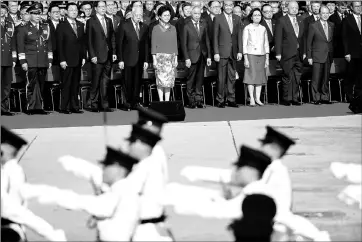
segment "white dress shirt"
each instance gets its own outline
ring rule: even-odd
[[[244,54],[257,55],[262,55],[269,54],[269,44],[268,40],[267,31],[265,27],[259,24],[260,25],[249,24],[244,28],[243,33],[243,50]]]

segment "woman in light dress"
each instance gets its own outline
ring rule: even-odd
[[[258,9],[254,9],[250,12],[249,17],[250,24],[245,27],[243,31],[243,40],[244,62],[245,67],[244,78],[244,82],[247,86],[250,97],[250,106],[255,106],[257,105],[262,106],[263,104],[260,99],[262,85],[266,85],[267,81],[267,76],[266,71],[269,64],[269,44],[268,40],[267,31],[265,27],[260,24],[263,18],[262,11]],[[255,97],[254,94],[254,89],[255,91]]]

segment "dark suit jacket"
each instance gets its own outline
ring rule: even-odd
[[[181,41],[182,50],[184,55],[185,60],[190,59],[192,63],[196,63],[199,59],[201,54],[206,58],[211,58],[210,46],[210,42],[207,29],[207,25],[204,21],[200,21],[199,25],[200,33],[200,37],[198,34],[195,26],[192,21],[188,21],[185,25],[183,29],[183,37]]]
[[[344,58],[344,52],[342,36],[342,20],[337,12],[336,12],[330,16],[329,19],[330,22],[334,23],[334,35],[333,39],[334,51],[334,57],[339,58]]]
[[[53,50],[53,61],[52,65],[59,65],[59,56],[57,47],[57,43],[56,30],[54,25],[52,21],[50,19],[46,22],[49,24],[51,34],[51,38]],[[60,21],[59,21],[58,25],[62,22]]]
[[[215,16],[214,20],[213,39],[213,46],[214,54],[219,54],[221,58],[227,58],[231,57],[233,59],[237,59],[237,53],[243,53],[242,46],[242,31],[240,18],[236,15],[232,14],[233,24],[233,31],[231,34],[227,20],[224,13],[219,15]]]
[[[277,21],[279,18],[283,17],[283,15],[282,10],[279,10],[279,12],[273,15],[273,19]]]
[[[272,26],[272,30],[270,30],[268,25],[264,19],[261,23],[261,25],[263,25],[266,29],[267,31],[269,44],[270,50],[273,48],[275,43],[274,39],[276,24],[276,22],[273,18],[271,21]]]
[[[358,28],[357,23],[353,14],[351,14],[344,18],[342,22],[342,34],[344,50],[344,55],[346,55],[350,54],[352,59],[353,58],[362,58],[362,36]]]
[[[13,62],[17,62],[16,45],[16,37],[15,26],[13,22],[6,20],[5,19],[5,24],[4,28],[0,23],[1,29],[1,66],[12,66]]]
[[[305,54],[305,45],[306,41],[304,39],[304,25],[302,19],[299,17],[297,17],[297,21],[299,26],[299,34],[297,38],[293,28],[292,23],[288,15],[282,17],[277,21],[275,35],[275,48],[276,56],[280,55],[284,61],[289,59],[300,54]],[[297,52],[299,47],[299,53]]]
[[[82,59],[86,59],[86,52],[84,24],[76,20],[77,30],[77,36],[75,33],[69,21],[62,21],[58,26],[56,31],[57,45],[57,49],[59,52],[59,62],[66,61],[69,67],[76,67],[81,65]]]
[[[106,36],[102,26],[96,14],[88,20],[86,24],[87,45],[89,53],[89,58],[97,57],[97,63],[104,63],[108,60],[112,60],[112,54],[115,54],[115,50],[112,45],[112,38],[114,34],[114,30],[113,29],[111,20],[105,16],[107,28],[107,36]]]
[[[182,49],[181,45],[181,41],[183,38],[183,29],[185,24],[189,21],[191,21],[191,18],[189,17],[185,18],[181,17],[176,21],[175,26],[177,32],[178,50],[179,56],[179,60],[184,60],[183,52]]]
[[[304,28],[305,33],[304,34],[306,38],[308,36],[309,26],[312,23],[316,22],[315,19],[314,15],[312,15],[307,17],[303,20]],[[305,40],[306,42],[306,39]]]
[[[126,18],[125,17],[122,12],[122,10],[120,10],[115,14],[121,18],[121,22],[122,21]]]
[[[149,42],[148,31],[148,27],[146,24],[140,23],[140,39],[138,39],[135,28],[134,29],[133,21],[126,21],[119,26],[119,30],[117,42],[117,54],[119,62],[123,61],[125,64],[125,66],[135,66],[137,63],[142,64],[145,62],[148,62],[148,54],[149,48],[148,46]]]
[[[334,24],[328,21],[328,40],[323,28],[321,21],[317,21],[317,22],[310,24],[307,39],[307,59],[313,59],[313,62],[320,63],[325,63],[328,57],[331,60],[333,57],[333,38]]]

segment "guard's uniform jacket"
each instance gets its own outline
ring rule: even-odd
[[[42,96],[45,79],[47,76],[47,70],[53,59],[52,46],[50,35],[50,29],[48,23],[38,23],[39,29],[30,21],[18,29],[17,38],[18,57],[21,65],[27,62],[28,66],[26,93],[27,91],[27,110],[43,110],[43,100]]]
[[[17,57],[16,48],[16,44],[15,46],[16,41],[14,33],[15,33],[15,28],[14,23],[11,22],[6,20],[1,24],[1,83],[1,106],[2,110],[6,111],[10,111],[9,103],[8,100],[10,92],[12,79],[12,70],[13,62],[16,62]]]

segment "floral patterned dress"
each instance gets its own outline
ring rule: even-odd
[[[175,61],[175,54],[156,53],[156,57],[157,61],[157,65],[155,68],[156,82],[157,86],[167,88],[174,88],[176,70]]]

